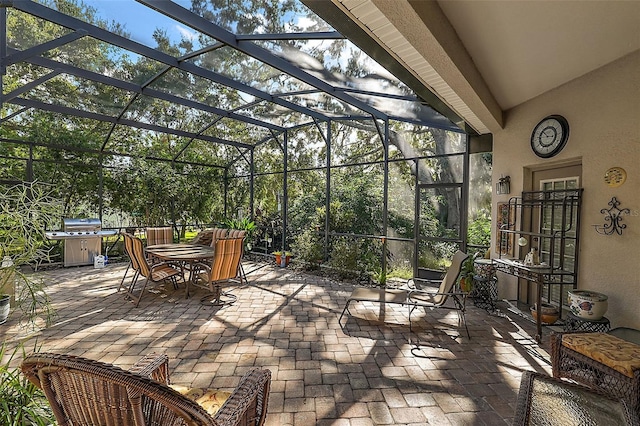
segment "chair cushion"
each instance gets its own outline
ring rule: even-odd
[[[567,333],[562,336],[562,345],[603,364],[633,379],[635,370],[640,370],[640,346],[605,333]]]
[[[160,281],[167,278],[173,276],[182,274],[180,271],[168,265],[164,264],[165,265],[160,265],[154,266],[151,273],[153,281]]]
[[[171,388],[183,395],[199,404],[202,407],[213,417],[226,401],[230,397],[231,393],[214,389],[208,389],[192,388],[176,385],[170,385]]]

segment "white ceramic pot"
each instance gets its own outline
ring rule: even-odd
[[[574,290],[568,292],[568,301],[571,313],[572,313],[578,317],[588,320],[600,320],[605,314],[608,308],[608,295],[587,290]]]

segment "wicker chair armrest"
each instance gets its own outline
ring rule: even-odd
[[[231,395],[216,414],[215,419],[218,424],[223,425],[254,424],[258,426],[262,425],[265,421],[271,380],[271,371],[267,369],[260,369],[256,368],[248,371],[241,379],[238,385],[233,391]]]
[[[170,384],[169,378],[168,355],[151,353],[138,360],[129,371],[152,379],[159,382],[167,385]]]

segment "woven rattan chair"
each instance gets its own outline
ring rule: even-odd
[[[411,315],[416,308],[432,309],[440,308],[457,310],[465,327],[468,337],[470,337],[465,318],[465,308],[466,294],[454,292],[454,286],[460,273],[462,264],[469,256],[465,253],[459,250],[453,257],[452,263],[441,281],[419,280],[431,285],[440,284],[436,291],[417,289],[408,290],[359,287],[353,290],[345,306],[339,319],[339,324],[345,313],[349,313],[349,306],[353,301],[393,304],[409,305],[409,324],[411,332]],[[448,300],[453,300],[453,304],[447,304]]]
[[[195,425],[215,426],[220,425],[261,425],[265,422],[271,375],[268,369],[251,369],[241,379],[237,387],[230,393],[208,391],[205,395],[224,395],[214,408],[211,403],[208,410],[183,394],[169,387],[168,359],[166,355],[149,355],[140,360],[131,370],[127,371],[112,365],[75,356],[47,353],[36,353],[26,357],[21,366],[22,371],[29,380],[44,391],[60,426],[83,425],[139,426],[154,425],[170,426]],[[190,395],[199,395],[202,402],[202,393],[185,392]]]
[[[222,285],[239,279],[239,267],[243,248],[244,238],[227,238],[217,240],[215,246],[215,253],[211,264],[201,263],[196,264],[197,269],[194,279],[193,285],[199,287],[208,288],[212,293],[213,298],[206,296],[202,299],[210,300],[211,304],[219,306],[233,303],[236,299],[236,296],[230,293],[222,291]]]
[[[136,306],[138,306],[148,282],[150,281],[154,283],[165,281],[169,281],[173,284],[174,288],[178,287],[177,277],[181,277],[184,281],[184,271],[180,265],[176,265],[165,262],[158,262],[152,263],[145,254],[142,241],[137,237],[130,235],[125,235],[125,248],[131,260],[132,266],[136,272],[130,285],[127,290],[126,296],[132,300]],[[135,294],[135,286],[140,276],[145,278],[143,285],[139,292]],[[127,239],[129,240],[127,245]]]
[[[616,330],[609,333],[584,333],[580,331],[550,334],[552,371],[553,376],[557,378],[566,378],[606,393],[613,397],[625,399],[631,408],[640,415],[640,369],[637,368],[640,350],[640,345],[615,337]],[[578,352],[578,348],[572,349],[569,343],[563,344],[563,338],[593,341],[595,345],[603,350],[602,354],[594,355],[596,359],[583,353]],[[613,367],[635,360],[635,367],[625,374]],[[608,363],[602,358],[610,358]],[[623,351],[624,346],[627,350]]]
[[[618,426],[624,425],[639,426],[640,422],[637,416],[624,400],[611,399],[607,394],[579,385],[574,384],[541,374],[528,371],[523,374],[516,405],[516,409],[513,426],[542,426],[589,425]]]

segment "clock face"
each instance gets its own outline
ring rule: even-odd
[[[535,126],[531,136],[531,146],[535,154],[542,158],[548,158],[553,156],[560,152],[564,147],[568,139],[569,133],[569,127],[567,121],[562,116],[552,115],[547,117]]]
[[[606,171],[604,176],[604,180],[607,185],[611,187],[617,187],[622,185],[625,181],[627,176],[626,172],[623,168],[619,167],[612,167]]]

